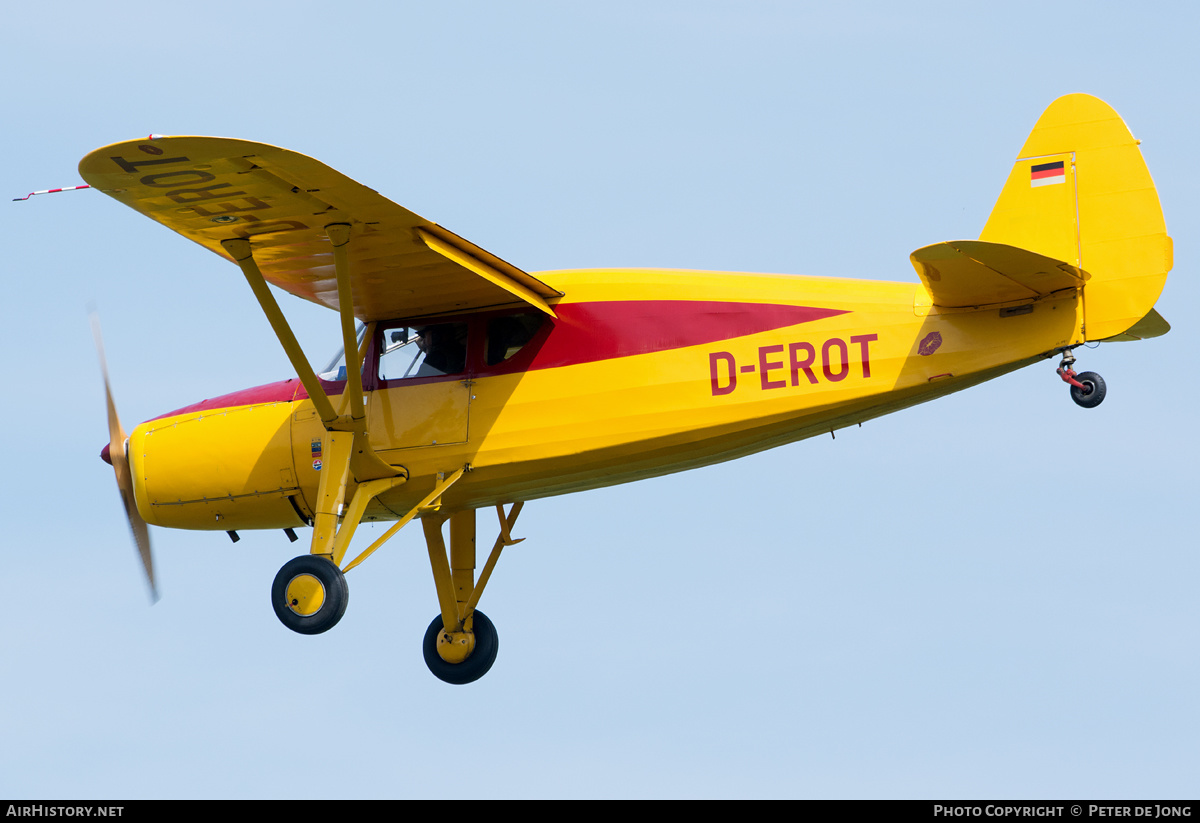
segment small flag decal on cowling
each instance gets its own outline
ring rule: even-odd
[[[1065,183],[1065,161],[1058,161],[1053,163],[1036,164],[1031,166],[1031,187],[1050,185]]]

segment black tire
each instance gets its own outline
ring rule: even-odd
[[[1097,406],[1104,400],[1106,393],[1106,386],[1102,377],[1095,372],[1084,372],[1077,375],[1075,379],[1084,385],[1084,390],[1071,384],[1070,393],[1073,401],[1078,405],[1084,408],[1093,408]]]
[[[331,560],[315,555],[303,555],[288,562],[280,570],[273,581],[271,597],[275,613],[284,626],[298,633],[309,635],[323,633],[337,624],[345,613],[348,603],[348,585],[340,569]],[[323,597],[318,609],[309,615],[296,610],[297,601],[288,602],[288,588],[293,582],[306,575],[315,579],[320,585]]]
[[[458,685],[474,682],[484,676],[494,664],[498,651],[498,635],[492,622],[481,612],[477,610],[473,614],[473,631],[475,635],[475,647],[470,657],[461,663],[455,664],[449,663],[442,659],[437,650],[437,640],[443,629],[443,623],[441,615],[436,616],[426,631],[423,641],[423,653],[426,664],[435,677],[445,682]]]

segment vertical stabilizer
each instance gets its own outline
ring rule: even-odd
[[[1124,333],[1151,311],[1172,266],[1172,247],[1155,187],[1135,139],[1118,114],[1106,103],[1090,95],[1074,94],[1058,98],[1043,113],[1023,147],[979,240],[1012,245],[1072,264],[1092,275],[1083,288],[1085,339],[1098,340]]]

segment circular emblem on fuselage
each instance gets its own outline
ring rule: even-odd
[[[322,462],[319,458],[312,461],[313,470],[320,471],[322,467]]]
[[[919,344],[918,350],[918,354],[922,356],[927,356],[932,354],[939,348],[942,343],[942,338],[940,332],[934,331],[926,335]]]

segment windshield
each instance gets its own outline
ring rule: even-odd
[[[320,379],[328,381],[346,381],[345,351],[344,346],[339,348],[336,354],[326,367],[318,373]],[[361,322],[357,324],[356,336],[360,353],[366,329],[366,325]]]

